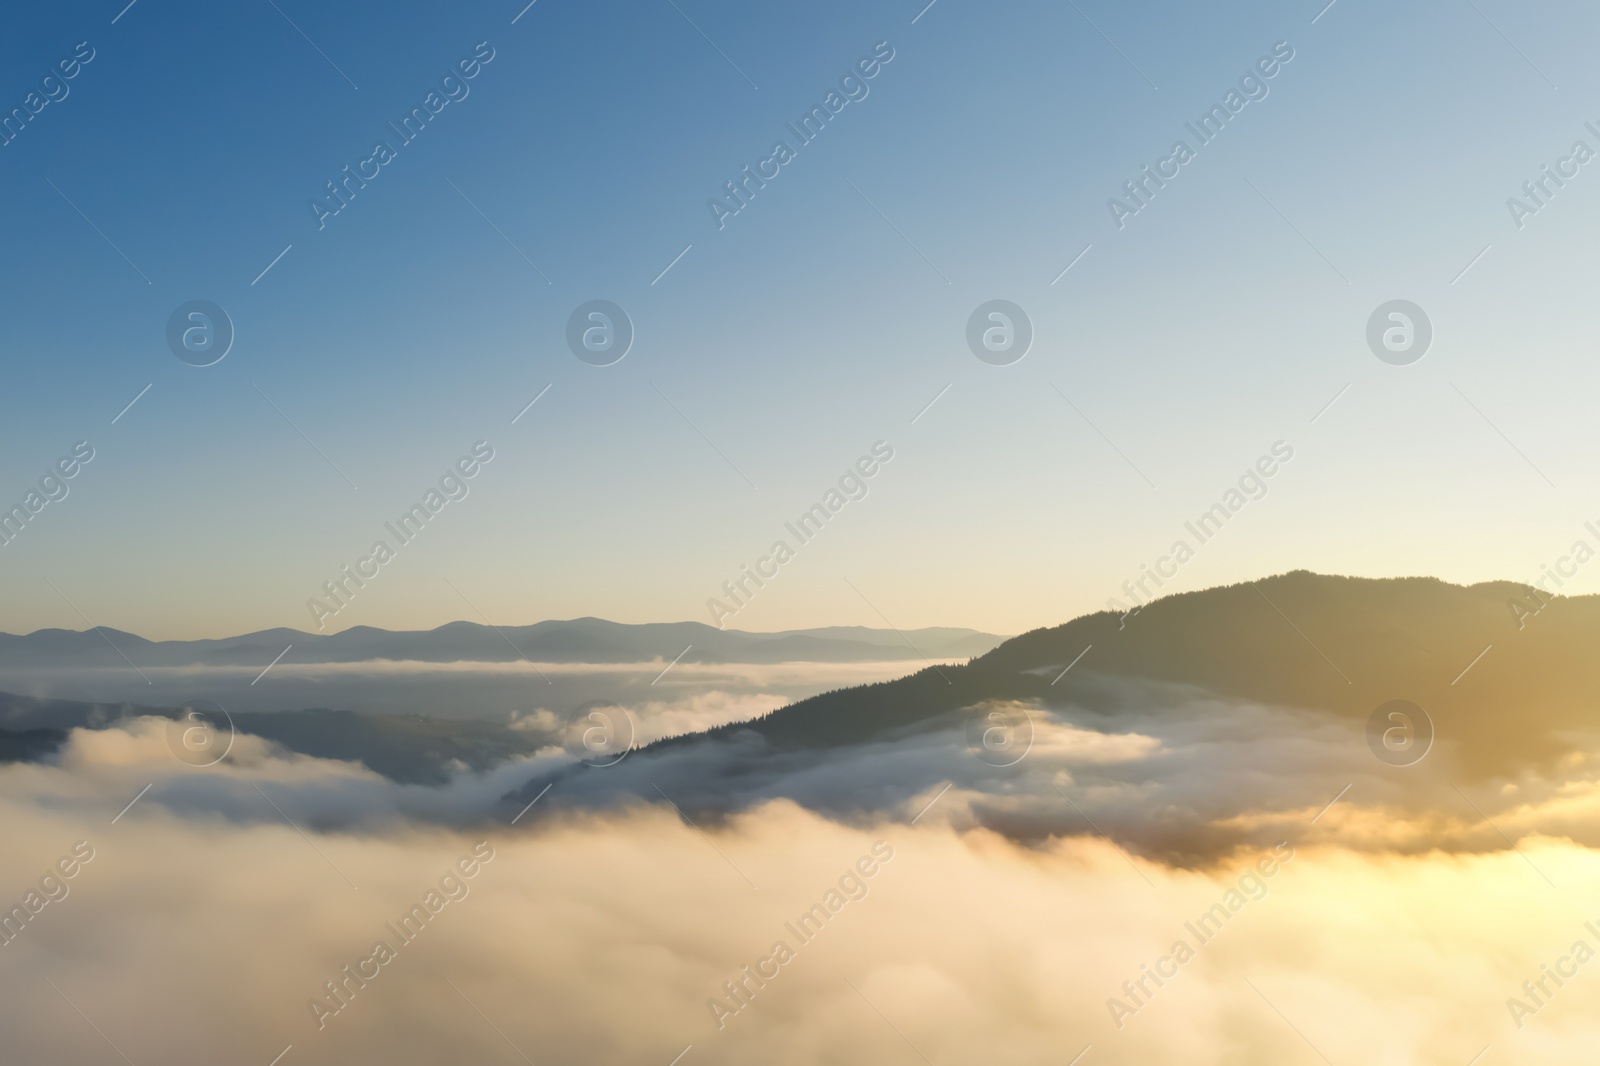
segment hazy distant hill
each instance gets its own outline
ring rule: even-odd
[[[984,654],[1005,638],[968,629],[928,628],[905,633],[849,626],[767,633],[722,630],[697,622],[628,625],[591,618],[498,628],[458,621],[427,631],[392,631],[360,626],[327,636],[283,628],[216,640],[154,641],[107,627],[86,631],[47,629],[24,635],[0,634],[0,669],[52,667],[127,667],[123,655],[137,667],[204,665],[264,666],[292,643],[293,661],[322,663],[388,660],[503,662],[526,658],[539,662],[623,663],[668,660],[692,645],[682,661],[710,663],[847,662],[963,658]]]

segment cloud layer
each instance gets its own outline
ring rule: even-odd
[[[1587,888],[1600,873],[1600,791],[1581,743],[1558,778],[1458,781],[1447,740],[1420,765],[1398,769],[1374,759],[1360,730],[1342,719],[1146,688],[1117,710],[988,704],[880,743],[827,752],[767,749],[750,733],[635,752],[609,769],[584,767],[558,747],[435,787],[399,784],[354,764],[296,754],[243,735],[219,764],[196,768],[175,759],[163,718],[75,732],[52,762],[0,766],[0,823],[8,827],[0,903],[24,909],[0,954],[0,1026],[17,1061],[170,1063],[299,1062],[595,1062],[716,1063],[1068,1062],[1125,1064],[1352,1062],[1462,1066],[1489,1044],[1507,1062],[1587,1063],[1600,1031],[1590,1008],[1600,969],[1565,977],[1580,941],[1600,950],[1600,905]],[[640,708],[663,732],[757,710],[734,696]],[[80,840],[95,856],[32,914],[28,897]],[[443,880],[484,846],[494,853],[470,878]],[[532,806],[505,797],[528,781],[552,783]],[[420,906],[422,931],[407,943],[397,926]]]
[[[932,821],[843,825],[779,800],[700,833],[660,806],[461,832],[409,825],[378,834],[300,833],[281,820],[241,824],[141,802],[112,826],[113,805],[92,819],[44,800],[46,768],[12,768],[0,776],[13,871],[0,886],[9,899],[76,840],[90,840],[97,856],[0,954],[9,994],[0,1006],[10,1054],[19,1060],[90,1066],[111,1058],[108,1039],[134,1063],[268,1062],[288,1045],[293,1062],[539,1062],[670,1062],[686,1045],[701,1063],[919,1062],[1063,1063],[1091,1044],[1095,1062],[1285,1063],[1318,1061],[1307,1041],[1332,1061],[1461,1065],[1491,1041],[1514,1061],[1585,1062],[1600,1034],[1581,975],[1517,1030],[1505,1003],[1600,916],[1581,888],[1600,873],[1594,852],[1546,839],[1524,846],[1558,887],[1550,888],[1515,854],[1392,856],[1301,844],[1205,944],[1188,927],[1246,881],[1261,855],[1247,854],[1202,873],[1126,858],[1099,838],[1070,838],[1027,849],[980,828],[962,832]],[[346,984],[342,1009],[319,1020],[310,1000],[329,1001],[326,983],[395,938],[391,926],[483,840],[495,855],[364,987]],[[893,853],[809,941],[793,929],[875,845]],[[710,1006],[781,941],[793,954],[731,1017]],[[1184,940],[1195,952],[1175,976],[1132,1001],[1125,989]],[[1139,1009],[1114,1017],[1113,998]]]

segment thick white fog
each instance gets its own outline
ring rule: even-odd
[[[1596,853],[1554,834],[1596,821],[1593,785],[1553,787],[1531,803],[1500,796],[1491,817],[1521,848],[1515,852],[1465,804],[1419,809],[1365,778],[1325,812],[1326,800],[1266,808],[1268,789],[1237,761],[1183,786],[1184,822],[1206,809],[1234,811],[1220,820],[1283,841],[1278,847],[1244,844],[1208,865],[1164,866],[1089,833],[1017,842],[975,824],[974,807],[1006,802],[1002,789],[929,789],[904,809],[837,821],[779,798],[695,828],[663,802],[582,809],[540,803],[511,826],[498,797],[534,769],[525,763],[438,789],[399,786],[353,765],[286,755],[246,736],[218,766],[197,770],[172,759],[161,722],[146,719],[122,729],[77,732],[55,762],[0,768],[0,822],[7,830],[0,898],[14,911],[0,955],[8,1062],[173,1064],[303,1062],[669,1063],[688,1046],[682,1063],[1067,1063],[1155,1063],[1416,1063],[1463,1066],[1489,1044],[1495,1062],[1587,1063],[1600,1032],[1591,1007],[1600,984],[1577,942],[1600,948]],[[1174,742],[1081,735],[1059,726],[1018,766],[1053,775],[1062,809],[1112,832],[1112,801],[1160,791],[1154,769]],[[1089,768],[1151,766],[1147,780],[1099,796],[1076,781]],[[1293,754],[1269,744],[1257,752],[1262,774]],[[1292,766],[1279,766],[1272,788],[1288,787]]]

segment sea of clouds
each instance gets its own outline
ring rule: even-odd
[[[974,758],[960,723],[836,752],[765,752],[750,738],[637,752],[608,769],[581,767],[555,748],[437,788],[400,785],[351,763],[297,756],[245,735],[218,765],[196,769],[174,759],[160,718],[77,732],[51,762],[0,766],[1,903],[22,905],[46,872],[82,840],[95,856],[0,949],[0,1021],[10,1062],[169,1064],[302,1062],[669,1063],[775,1063],[1069,1063],[1204,1063],[1466,1064],[1488,1046],[1495,1062],[1588,1063],[1600,1031],[1591,1009],[1600,976],[1582,969],[1519,1021],[1507,1003],[1600,919],[1599,789],[1584,753],[1544,779],[1454,780],[1447,744],[1415,768],[1378,764],[1353,726],[1295,712],[1197,699],[1174,717],[1169,692],[1112,729],[1070,708],[1022,708],[1036,725],[1032,748],[1009,768]],[[482,841],[495,853],[447,908],[324,1024],[310,1005],[344,971]],[[803,947],[787,929],[880,841],[895,854]],[[795,955],[728,1020],[726,982],[782,942]],[[1132,1017],[1109,1004],[1183,939],[1198,952],[1160,986],[1147,982]],[[1248,901],[1201,947],[1185,924],[1232,899]],[[1281,843],[1295,854],[1266,880],[1250,874]],[[530,780],[552,785],[530,809],[520,792]]]

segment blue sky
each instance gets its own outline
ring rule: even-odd
[[[141,1],[21,10],[0,37],[0,108],[15,108],[83,40],[95,56],[0,154],[8,205],[0,501],[9,507],[81,439],[96,456],[1,554],[0,630],[107,624],[153,636],[201,637],[277,625],[312,627],[307,603],[481,439],[497,457],[329,623],[412,628],[483,615],[503,624],[593,614],[625,621],[692,619],[879,439],[896,457],[738,613],[743,629],[833,624],[964,625],[1011,633],[1101,608],[1281,439],[1296,455],[1166,586],[1182,590],[1289,569],[1532,580],[1600,515],[1589,438],[1595,380],[1590,243],[1600,222],[1600,163],[1586,166],[1518,229],[1505,202],[1600,123],[1600,82],[1586,53],[1598,15],[1576,4],[1424,3],[1397,10],[1357,0],[1323,4],[899,3],[535,2],[398,5]],[[881,41],[895,52],[856,100],[719,231],[706,204]],[[1295,57],[1121,230],[1106,205],[1279,42]],[[308,204],[483,42],[495,58],[321,230]],[[1021,305],[1037,332],[1026,358],[1001,368],[977,360],[964,341],[971,310],[996,297]],[[591,367],[566,348],[567,315],[592,298],[622,305],[637,331],[626,359]],[[1391,367],[1366,349],[1367,316],[1397,297],[1424,307],[1436,336],[1421,362]],[[195,298],[223,306],[237,334],[222,362],[195,368],[167,349],[167,317]]]

